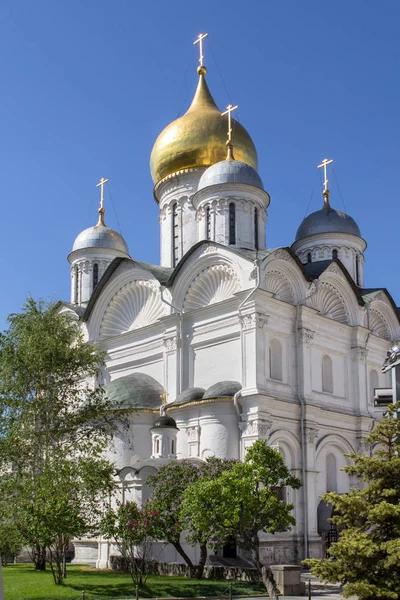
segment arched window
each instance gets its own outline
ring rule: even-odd
[[[236,242],[236,225],[235,208],[235,204],[230,202],[229,207],[229,244],[233,246]]]
[[[370,381],[370,399],[372,403],[373,401],[375,392],[374,391],[375,389],[379,387],[379,377],[377,371],[373,368],[370,372],[369,383]]]
[[[330,357],[324,354],[322,361],[322,392],[333,393],[333,378],[332,361]]]
[[[211,240],[211,211],[210,207],[207,207],[206,212],[206,238],[207,240]]]
[[[259,248],[259,234],[258,215],[258,210],[259,209],[255,208],[254,213],[254,240],[255,250],[258,250]]]
[[[359,257],[357,253],[356,255],[355,263],[356,271],[356,285],[360,285],[359,278]]]
[[[269,354],[270,378],[277,380],[282,381],[282,350],[281,343],[277,339],[273,339],[270,341]]]
[[[93,290],[94,290],[98,283],[99,277],[99,267],[97,263],[96,262],[93,266]]]
[[[74,269],[74,303],[77,304],[78,304],[79,286],[79,271],[78,266],[75,266]]]
[[[173,242],[173,265],[174,267],[178,264],[179,244],[179,238],[178,215],[178,206],[176,202],[173,206],[172,232]]]
[[[311,263],[312,261],[312,255],[310,251],[308,254],[307,252],[307,263]]]
[[[335,456],[331,453],[329,453],[326,458],[326,486],[327,492],[337,492],[337,467],[336,460]]]
[[[332,252],[332,259],[335,260],[338,258],[338,253],[337,249],[334,249]]]

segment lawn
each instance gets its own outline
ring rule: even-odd
[[[84,589],[87,600],[126,599],[135,598],[135,588],[128,574],[111,571],[93,569],[87,566],[75,565],[68,565],[68,575],[64,585],[60,586],[55,585],[50,571],[42,572],[36,572],[31,565],[10,565],[3,568],[3,576],[5,596],[5,600],[80,600]],[[181,597],[191,597],[228,595],[228,581],[198,580],[181,577],[151,576],[140,590],[140,598]],[[260,584],[255,584],[234,581],[232,587],[232,595],[242,595],[265,594],[265,588]]]

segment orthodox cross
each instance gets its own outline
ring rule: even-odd
[[[231,113],[238,108],[238,105],[232,106],[234,105],[229,104],[226,111],[222,113],[221,112],[221,116],[228,115],[228,143],[232,143],[232,130]]]
[[[329,159],[324,159],[322,162],[317,168],[319,168],[323,167],[324,171],[324,184],[323,182],[324,188],[324,189],[325,194],[328,190],[328,186],[327,169],[327,165],[333,163],[333,159],[327,160]]]
[[[199,44],[199,55],[200,53],[199,59],[199,63],[200,67],[203,66],[203,57],[204,59],[203,52],[203,39],[207,37],[208,35],[208,33],[204,33],[206,34],[199,34],[198,38],[195,40],[193,44]]]
[[[103,209],[104,207],[104,184],[110,180],[103,178],[101,178],[100,181],[96,186],[101,188],[100,193],[100,209]]]

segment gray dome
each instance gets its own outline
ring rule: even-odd
[[[113,381],[106,386],[106,393],[110,402],[122,408],[138,408],[156,409],[160,407],[162,401],[161,396],[164,390],[162,386],[154,379],[148,375],[143,373],[133,373],[123,377],[121,377]]]
[[[361,237],[360,229],[354,219],[347,214],[341,211],[333,209],[329,207],[330,208],[324,208],[311,214],[304,219],[297,231],[296,237],[296,241],[309,236],[324,233],[343,233],[350,234]]]
[[[161,416],[156,420],[152,429],[165,428],[173,428],[178,429],[176,423],[176,421],[171,417],[166,415],[162,415],[164,416]]]
[[[220,397],[233,397],[242,387],[241,383],[234,381],[222,381],[224,382],[219,382],[209,387],[203,395],[203,399],[206,399]]]
[[[205,392],[204,388],[198,388],[189,388],[180,393],[172,404],[177,405],[185,404],[193,401],[197,401],[202,399]]]
[[[122,235],[114,230],[103,225],[97,225],[86,229],[77,236],[73,245],[72,251],[88,248],[107,248],[117,250],[126,254],[129,255],[128,247]]]
[[[263,185],[260,177],[255,169],[249,165],[243,162],[231,159],[227,159],[210,166],[203,174],[200,179],[198,187],[198,191],[210,186],[219,184],[234,183],[251,185],[255,187],[263,189]]]

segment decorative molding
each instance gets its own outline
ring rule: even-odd
[[[327,269],[325,270],[327,271],[335,274],[342,275],[343,273],[337,263],[331,263]]]
[[[294,260],[292,258],[286,250],[282,249],[279,249],[274,252],[273,253],[273,257],[277,259],[281,259],[286,261],[290,261]]]
[[[125,284],[113,297],[108,305],[103,318],[100,331],[102,337],[111,337],[125,332],[152,324],[166,314],[166,307],[161,301],[157,286],[152,281],[146,280],[136,280]]]
[[[269,315],[264,314],[255,312],[255,313],[243,315],[240,315],[239,318],[240,323],[243,330],[247,330],[252,329],[257,327],[263,330],[267,326],[268,322]]]
[[[303,327],[299,329],[299,333],[300,341],[301,341],[306,344],[310,344],[314,338],[315,332],[313,330]]]
[[[309,305],[319,311],[321,315],[322,315],[336,321],[347,324],[349,323],[349,318],[344,300],[335,287],[329,283],[323,282],[319,287],[318,292],[310,298]]]
[[[196,426],[190,426],[186,428],[186,433],[189,442],[198,442],[199,440],[200,427],[198,425]]]
[[[272,270],[265,273],[264,283],[265,289],[270,292],[274,294],[274,297],[285,302],[293,304],[294,302],[294,297],[292,288],[287,278],[278,270]]]
[[[218,252],[218,248],[215,246],[210,245],[206,247],[202,253],[204,255],[216,252]]]
[[[164,340],[164,346],[167,352],[168,351],[173,351],[177,350],[178,342],[177,337],[178,336],[174,335],[173,336],[165,337]]]
[[[306,428],[306,436],[307,442],[311,444],[315,444],[318,439],[319,435],[319,431],[318,429],[309,427],[310,428]]]
[[[273,422],[269,420],[259,419],[254,420],[240,423],[240,427],[242,431],[242,437],[252,437],[257,436],[262,437],[266,437],[273,426]]]
[[[368,442],[367,442],[365,438],[362,438],[358,440],[357,451],[357,453],[366,454],[370,454],[371,452],[371,444]]]
[[[379,310],[372,308],[368,312],[366,318],[368,327],[374,335],[389,340],[390,338],[389,328],[387,322],[385,318]]]
[[[189,287],[185,297],[184,306],[184,310],[193,310],[226,300],[231,297],[240,290],[240,283],[235,271],[226,265],[218,264],[207,268],[200,272]]]
[[[206,324],[194,324],[193,328],[196,334],[204,334],[210,332],[215,332],[225,328],[237,325],[239,322],[239,318],[236,316],[230,318],[216,321]]]
[[[358,361],[364,363],[367,357],[368,353],[368,349],[364,347],[357,346],[352,348],[353,358],[354,361]]]

